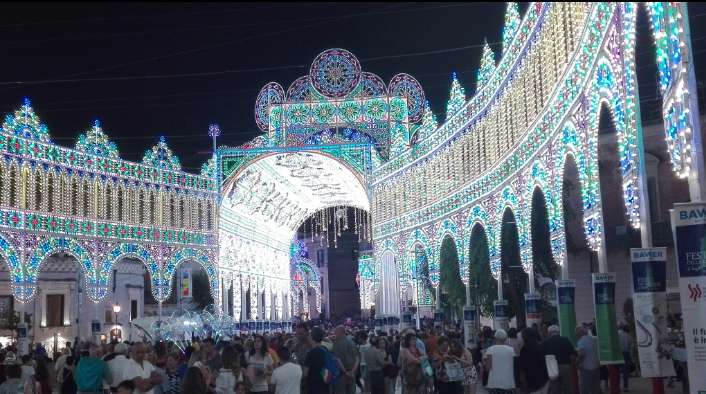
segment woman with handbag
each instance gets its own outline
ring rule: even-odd
[[[399,373],[398,369],[393,360],[393,355],[389,351],[390,348],[387,337],[381,336],[378,341],[379,350],[385,364],[383,368],[383,373],[385,380],[385,394],[395,394],[396,382]]]
[[[408,394],[426,394],[426,386],[424,378],[424,373],[422,369],[422,361],[426,359],[426,353],[416,347],[416,334],[409,333],[405,335],[402,344],[402,351],[400,355],[400,362],[402,365],[402,377],[403,393]]]
[[[476,394],[476,387],[478,379],[477,373],[471,353],[462,344],[459,339],[453,339],[451,342],[451,348],[454,357],[457,362],[461,363],[464,375],[462,383],[464,394]]]
[[[458,391],[463,375],[459,367],[458,376],[452,376],[450,372],[446,369],[450,367],[451,363],[455,364],[456,362],[454,356],[449,351],[449,340],[447,336],[442,335],[438,337],[437,345],[439,346],[433,356],[431,363],[434,370],[435,387],[439,394],[454,394]]]
[[[521,335],[524,345],[521,349],[519,358],[520,368],[525,374],[526,387],[530,394],[548,394],[550,380],[548,375],[546,363],[546,354],[538,333],[533,328],[525,328],[521,333]]]

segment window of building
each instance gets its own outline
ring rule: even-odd
[[[46,300],[47,309],[46,312],[46,323],[47,327],[58,327],[64,325],[64,294],[48,294]]]
[[[104,323],[107,324],[112,324],[113,322],[113,317],[114,313],[112,309],[112,308],[110,309],[106,309],[105,312],[105,318]]]
[[[138,307],[137,300],[131,300],[130,319],[131,321],[137,318],[138,316]]]

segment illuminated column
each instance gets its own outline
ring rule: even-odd
[[[241,277],[242,282],[241,287],[241,322],[246,321],[249,317],[247,313],[248,306],[247,299],[248,283],[246,278],[243,274]]]
[[[378,314],[385,316],[399,316],[399,298],[398,275],[395,254],[391,251],[387,249],[382,256],[380,265],[379,286],[380,302],[376,309]]]

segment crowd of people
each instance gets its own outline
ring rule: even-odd
[[[561,336],[558,326],[535,326],[521,329],[495,330],[485,327],[479,332],[475,348],[468,349],[462,344],[463,334],[459,326],[443,326],[427,321],[421,330],[409,329],[400,333],[393,330],[375,332],[366,320],[346,321],[335,327],[329,322],[298,323],[293,333],[254,334],[227,338],[195,340],[185,349],[172,342],[134,343],[125,342],[96,345],[87,342],[80,346],[68,343],[54,363],[57,385],[61,394],[228,394],[260,393],[353,394],[357,389],[366,394],[393,394],[399,388],[403,394],[475,394],[478,383],[491,394],[514,394],[518,388],[533,394],[574,394],[570,365],[575,362],[579,371],[579,387],[581,394],[598,394],[601,390],[597,340],[585,324],[575,327],[578,349],[566,338]],[[46,351],[39,346],[18,360],[12,347],[0,351],[0,394],[52,394],[52,384],[46,362]],[[545,355],[555,355],[559,375],[550,380],[545,360]],[[627,343],[624,336],[626,328],[621,328],[621,342]]]

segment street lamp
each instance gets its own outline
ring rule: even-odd
[[[117,302],[116,303],[113,307],[113,311],[115,314],[115,331],[114,329],[115,334],[115,338],[117,339],[118,327],[118,315],[121,309],[121,308]]]

